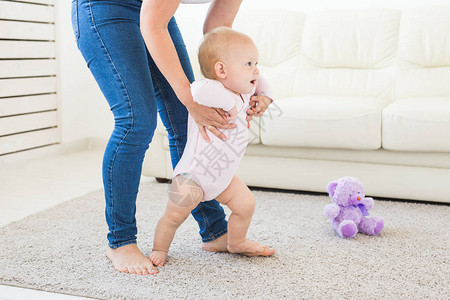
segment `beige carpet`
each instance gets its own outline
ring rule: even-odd
[[[250,237],[277,248],[276,256],[269,258],[250,258],[226,253],[218,254],[201,251],[197,225],[191,216],[180,228],[170,252],[168,261],[157,276],[126,275],[115,272],[105,256],[106,245],[102,190],[98,191],[0,228],[0,284],[24,287],[69,294],[108,299],[279,299],[450,299],[450,267],[449,263],[450,237],[450,206],[392,202],[376,200],[372,214],[384,217],[385,227],[380,236],[372,237],[360,235],[349,241],[338,237],[322,214],[323,207],[331,201],[325,196],[259,191],[254,191],[258,205],[250,230]],[[155,225],[165,205],[167,185],[151,182],[141,185],[138,203],[138,220],[140,248],[149,255]]]

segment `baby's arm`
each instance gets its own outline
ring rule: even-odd
[[[195,82],[191,85],[191,89],[194,100],[198,103],[209,107],[220,108],[227,112],[232,116],[237,116],[236,102],[232,94],[226,90],[220,82],[213,80],[204,79]]]
[[[260,75],[259,79],[256,86],[255,93],[254,95],[257,96],[264,96],[269,98],[272,99],[272,92],[269,85],[263,76]]]
[[[266,106],[273,102],[272,92],[269,85],[265,79],[264,77],[260,76],[256,86],[255,92],[254,96],[259,99],[259,102],[263,102]],[[262,103],[257,103],[260,104]]]

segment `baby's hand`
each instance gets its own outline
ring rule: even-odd
[[[260,95],[255,95],[250,98],[250,100],[249,104],[251,108],[247,110],[247,121],[251,121],[251,120],[254,116],[261,117],[267,109],[268,107],[273,101],[272,99],[266,96]]]

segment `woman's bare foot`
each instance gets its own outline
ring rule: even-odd
[[[202,243],[202,249],[207,251],[214,252],[227,252],[227,242],[228,234],[224,234],[218,238],[209,242],[206,242]]]
[[[115,270],[125,273],[145,275],[151,274],[152,275],[157,274],[159,271],[153,265],[151,261],[145,257],[141,251],[138,248],[136,244],[130,244],[114,249],[108,248],[107,252],[107,256],[113,264]]]
[[[264,246],[254,241],[247,239],[242,243],[237,245],[228,245],[228,251],[231,253],[238,253],[247,256],[270,256],[274,254],[276,249],[272,248],[267,247],[269,246]]]
[[[162,251],[152,250],[152,252],[149,257],[149,258],[153,264],[159,267],[162,267],[164,264],[168,253],[164,251]]]

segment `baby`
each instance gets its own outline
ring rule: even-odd
[[[246,114],[251,96],[258,95],[270,98],[267,84],[259,75],[258,64],[258,51],[254,43],[248,36],[225,27],[220,27],[206,34],[199,50],[199,61],[202,73],[206,78],[194,82],[191,86],[193,99],[200,104],[225,110],[236,127],[223,130],[228,141],[223,141],[208,131],[210,143],[204,140],[193,118],[189,115],[188,124],[188,139],[182,157],[174,170],[172,183],[169,189],[169,200],[164,214],[159,221],[155,232],[153,249],[149,258],[155,266],[163,267],[171,243],[177,229],[201,201],[217,200],[222,204],[227,205],[232,212],[228,221],[228,231],[227,248],[229,252],[252,256],[269,256],[274,254],[275,250],[246,238],[247,233],[255,207],[255,198],[246,185],[235,173],[247,147],[249,137]]]

